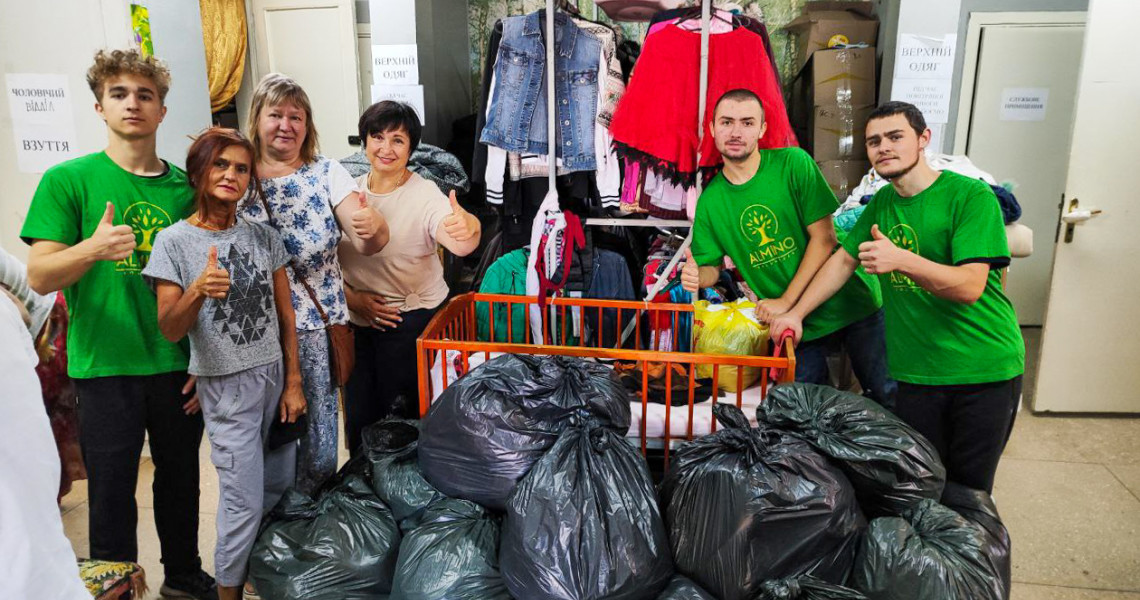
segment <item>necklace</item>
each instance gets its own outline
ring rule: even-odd
[[[224,229],[228,229],[228,227],[224,228],[220,228],[202,220],[199,215],[195,214],[190,217],[195,221],[190,224],[209,230],[214,231],[223,231]]]
[[[412,172],[405,168],[405,172],[392,190],[387,192],[372,192],[378,194],[389,194],[396,191],[398,189],[409,179]],[[369,191],[374,191],[373,182],[373,177],[374,171],[370,171],[368,177],[368,185]]]

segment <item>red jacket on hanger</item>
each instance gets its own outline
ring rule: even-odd
[[[647,38],[625,94],[617,106],[611,128],[619,156],[639,162],[675,184],[694,185],[696,172],[697,126],[701,34],[671,24]],[[726,92],[738,88],[748,89],[756,93],[763,103],[768,129],[760,144],[760,148],[778,148],[798,145],[790,124],[777,75],[773,70],[761,37],[745,28],[738,28],[730,32],[710,35],[707,106],[703,122],[706,128],[702,149],[701,167],[715,167],[722,163],[722,158],[716,149],[710,126],[716,101]]]

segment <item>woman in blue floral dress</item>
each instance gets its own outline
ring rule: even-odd
[[[383,217],[367,205],[349,172],[337,162],[318,154],[318,139],[308,95],[295,81],[281,74],[267,74],[259,83],[253,95],[249,125],[256,154],[257,170],[263,182],[265,202],[260,202],[247,195],[238,211],[248,220],[271,223],[280,233],[291,259],[287,268],[295,314],[304,393],[308,403],[309,430],[301,440],[297,455],[296,486],[308,494],[316,491],[337,469],[337,388],[331,377],[327,326],[347,322],[347,311],[337,250],[342,236],[346,236],[360,253],[371,255],[381,250],[388,240],[388,227]]]

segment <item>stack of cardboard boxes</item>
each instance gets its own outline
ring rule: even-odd
[[[867,117],[876,104],[876,44],[879,22],[875,19],[871,2],[841,2],[808,2],[801,17],[789,24],[788,29],[797,35],[799,51],[798,74],[792,86],[790,108],[792,122],[802,146],[812,154],[841,203],[870,168],[864,143],[864,133]]]

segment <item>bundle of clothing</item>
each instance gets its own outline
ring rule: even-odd
[[[485,182],[487,202],[500,208],[503,219],[504,245],[507,250],[523,246],[529,241],[530,226],[547,192],[551,145],[556,156],[557,190],[563,207],[580,215],[603,213],[618,206],[621,177],[620,168],[608,128],[616,106],[625,91],[619,33],[609,26],[562,12],[555,12],[555,103],[548,102],[546,80],[545,10],[524,15],[508,17],[495,23],[486,54],[481,96],[483,100],[476,125],[479,137],[473,164],[473,176],[477,182]],[[547,140],[547,109],[552,106],[556,113],[555,140]]]
[[[999,202],[1005,224],[1009,225],[1021,218],[1022,210],[1019,203],[1011,190],[1012,184],[999,184],[991,174],[977,167],[968,157],[935,153],[927,153],[926,160],[935,171],[950,171],[969,177],[982,180],[990,186]],[[878,174],[872,167],[833,215],[837,229],[844,232],[850,231],[868,203],[879,189],[890,183]]]
[[[661,12],[654,19],[624,95],[617,106],[610,129],[617,152],[625,164],[621,205],[627,212],[646,212],[661,218],[691,218],[695,211],[696,195],[692,189],[700,170],[713,171],[723,162],[710,130],[715,103],[725,92],[735,89],[749,89],[762,100],[768,131],[760,141],[761,148],[778,148],[798,145],[787,115],[783,94],[764,23],[749,17],[717,10],[710,28],[707,95],[703,121],[706,135],[699,143],[701,156],[697,164],[700,54],[700,8],[695,7]]]

